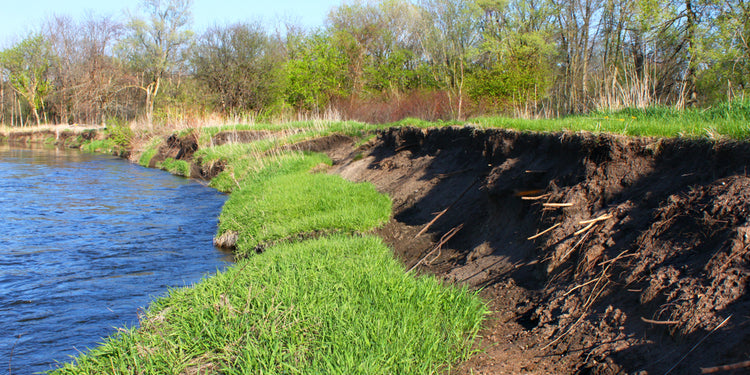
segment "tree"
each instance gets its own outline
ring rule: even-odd
[[[128,35],[119,48],[124,58],[140,76],[140,83],[137,87],[144,91],[145,95],[146,116],[148,123],[152,122],[154,102],[158,94],[163,78],[169,73],[173,72],[182,60],[183,49],[187,46],[193,37],[193,33],[189,28],[192,21],[191,6],[192,0],[143,0],[142,5],[145,16],[131,16],[127,25]]]
[[[388,97],[398,96],[402,92],[419,84],[417,68],[420,63],[419,42],[421,12],[415,5],[405,0],[383,0],[375,2],[367,2],[359,1],[340,6],[332,11],[328,17],[329,31],[335,42],[343,51],[349,62],[349,80],[353,83],[353,95],[380,95]]]
[[[467,70],[470,66],[473,57],[477,54],[481,35],[479,27],[482,11],[474,0],[423,0],[421,4],[424,11],[424,31],[421,35],[424,57],[431,66],[431,70],[436,81],[448,91],[451,104],[454,108],[455,117],[460,120],[463,116],[463,103]]]
[[[48,43],[41,34],[35,34],[28,37],[9,49],[0,52],[0,67],[4,70],[12,88],[27,102],[37,124],[41,124],[39,110],[44,108],[44,101],[52,87],[47,78],[47,73],[53,57]]]
[[[708,101],[727,100],[745,95],[750,86],[750,1],[744,0],[728,0],[715,3],[710,15],[711,22],[706,22],[709,26],[704,39],[702,53],[707,61],[699,81],[700,89],[704,97],[709,96]]]
[[[208,30],[198,41],[191,60],[197,78],[206,85],[217,97],[218,106],[224,114],[237,115],[250,110],[257,114],[266,109],[279,100],[281,95],[281,70],[283,58],[278,42],[269,37],[261,25],[241,23],[226,27],[215,27]]]
[[[552,66],[554,47],[550,41],[549,6],[548,1],[520,0],[479,0],[478,3],[484,14],[481,24],[482,35],[481,54],[479,65],[473,74],[469,89],[472,96],[517,105],[535,103],[543,97],[553,81]]]
[[[100,17],[89,14],[79,22],[67,16],[55,16],[47,20],[43,30],[56,57],[49,74],[55,89],[50,95],[48,112],[60,122],[91,122],[103,121],[107,111],[110,110],[112,99],[121,88],[126,85],[126,73],[112,56],[112,46],[121,33],[122,25],[105,16]]]
[[[352,86],[348,72],[351,64],[346,55],[337,45],[329,35],[322,30],[303,38],[288,38],[288,59],[285,65],[285,75],[286,79],[285,90],[286,101],[299,110],[319,112],[323,111],[333,97],[345,97],[352,94]]]

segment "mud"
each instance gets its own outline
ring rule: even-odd
[[[339,159],[331,171],[353,181],[370,181],[394,200],[393,220],[377,232],[393,246],[397,257],[413,272],[434,274],[449,282],[468,286],[480,292],[494,311],[482,333],[481,353],[453,372],[460,374],[543,373],[699,373],[704,369],[750,359],[750,302],[746,293],[750,271],[750,180],[746,173],[750,158],[749,143],[705,140],[635,138],[579,133],[542,134],[454,127],[428,130],[408,128],[391,129],[358,150],[348,149],[349,158]],[[341,144],[331,152],[346,152]]]

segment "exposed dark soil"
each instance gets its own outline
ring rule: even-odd
[[[480,354],[452,371],[457,374],[552,374],[585,373],[693,374],[716,367],[750,360],[750,300],[746,292],[750,275],[750,177],[746,176],[750,158],[750,143],[730,141],[636,138],[580,133],[534,133],[454,127],[435,129],[395,128],[379,133],[377,138],[355,149],[355,140],[338,134],[292,145],[286,149],[327,152],[335,163],[329,171],[354,181],[370,181],[394,200],[393,219],[378,231],[410,272],[434,274],[449,283],[469,286],[485,298],[493,312],[481,333]],[[223,169],[223,164],[205,165],[191,158],[198,146],[194,136],[169,137],[158,152],[158,161],[169,157],[193,162],[192,177],[211,179]],[[232,132],[215,136],[212,143],[247,142],[273,136],[272,132]],[[749,373],[750,367],[745,365],[722,373]]]
[[[548,373],[701,373],[701,369],[750,360],[750,301],[746,293],[750,271],[750,178],[745,174],[750,160],[749,143],[705,140],[630,138],[589,134],[540,134],[498,130],[478,130],[466,127],[425,130],[409,128],[392,129],[337,162],[332,171],[354,181],[370,181],[394,200],[393,219],[378,232],[394,247],[396,255],[409,268],[476,289],[494,311],[482,333],[482,353],[453,371],[459,374]],[[746,374],[747,366],[733,371]],[[347,149],[333,147],[338,154]]]
[[[198,145],[197,138],[192,134],[180,136],[173,134],[166,137],[160,145],[156,154],[149,160],[149,167],[155,168],[158,163],[164,162],[168,157],[177,160],[193,161],[192,155],[198,150]],[[198,171],[197,169],[193,168],[193,170]]]

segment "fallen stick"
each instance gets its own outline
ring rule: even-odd
[[[735,370],[743,368],[750,368],[750,360],[745,361],[732,364],[713,367],[705,368],[701,368],[701,373],[704,374],[727,371]]]
[[[583,284],[578,285],[570,290],[564,294],[564,297],[566,297],[577,289],[585,286],[590,284],[594,282],[598,282],[599,280],[599,278],[595,279],[593,279]]]
[[[551,194],[542,194],[544,195],[532,196],[527,196],[521,195],[521,199],[524,200],[538,200],[546,198]]]
[[[668,375],[673,370],[691,353],[706,339],[713,333],[719,329],[725,324],[729,321],[732,315],[730,315],[716,327],[711,331],[709,332],[700,340],[684,355],[663,375]]]
[[[552,208],[560,208],[571,207],[575,204],[571,203],[543,203],[542,205],[543,207]]]
[[[449,205],[449,207],[438,213],[437,214],[431,221],[426,224],[420,232],[416,234],[414,238],[418,237],[425,232],[441,217],[447,212],[450,207]]]
[[[566,336],[571,332],[573,331],[573,330],[588,314],[589,313],[585,312],[571,325],[570,325],[566,331],[558,336],[557,338],[550,342],[542,348],[541,347],[541,351],[543,351],[549,347],[550,347]]]
[[[564,262],[572,252],[588,238],[588,233],[585,233],[587,234],[582,237],[581,237],[579,241],[566,252],[560,259],[561,262]]]
[[[667,325],[680,324],[680,321],[670,320],[665,321],[661,321],[653,320],[642,317],[641,316],[641,320],[645,322],[650,324],[661,325]]]
[[[588,224],[595,223],[601,221],[603,221],[609,219],[613,217],[611,214],[607,214],[596,217],[598,218],[582,221],[581,220],[578,224],[582,225],[584,224]]]
[[[575,232],[574,235],[577,236],[587,231],[592,228],[595,224],[595,223],[591,222],[593,223],[589,223],[587,226],[580,230]]]
[[[537,234],[527,238],[527,240],[533,240],[547,233],[560,226],[561,224],[562,223],[557,223],[551,227]]]
[[[449,177],[467,172],[474,171],[474,169],[472,168],[467,168],[469,169],[465,169],[448,173],[439,174],[434,177],[436,177],[441,179]]]
[[[417,267],[429,256],[435,251],[439,249],[457,233],[463,228],[463,224],[462,224],[452,229],[442,236],[438,244],[429,252],[410,268],[407,272],[408,273],[415,269]]]
[[[408,143],[410,144],[405,144],[401,146],[396,148],[394,151],[395,152],[399,152],[407,148],[408,148],[419,145],[416,143]]]
[[[415,235],[414,238],[415,239],[424,233],[442,216],[466,194],[481,178],[478,178],[461,193],[447,208],[442,211],[433,219],[428,223],[423,228],[420,232]]]

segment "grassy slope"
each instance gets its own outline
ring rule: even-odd
[[[120,334],[86,356],[79,358],[77,366],[68,365],[58,374],[101,373],[177,373],[202,369],[231,374],[267,373],[398,374],[422,374],[433,373],[466,355],[471,334],[476,332],[485,310],[481,302],[465,290],[446,287],[430,277],[416,278],[406,273],[379,239],[372,237],[336,236],[271,247],[262,255],[245,259],[226,272],[205,280],[193,288],[173,290],[170,295],[153,303],[139,329]]]
[[[275,243],[262,254],[246,257],[225,272],[204,280],[193,287],[173,290],[169,295],[154,302],[138,328],[122,332],[53,374],[219,372],[224,373],[305,373],[422,374],[439,372],[467,355],[486,310],[480,299],[466,290],[445,286],[431,277],[415,277],[407,273],[378,238],[342,234],[366,231],[388,221],[392,204],[387,196],[377,193],[371,184],[353,184],[337,176],[309,173],[310,168],[331,163],[325,155],[271,150],[289,140],[257,141],[251,145],[219,147],[199,152],[205,160],[222,160],[227,163],[227,172],[220,175],[211,183],[224,191],[233,191],[221,215],[219,232],[234,230],[239,233],[238,252],[242,255],[253,254],[254,246]],[[313,240],[294,242],[297,235],[309,233],[339,233]],[[290,133],[298,139],[304,131]]]

